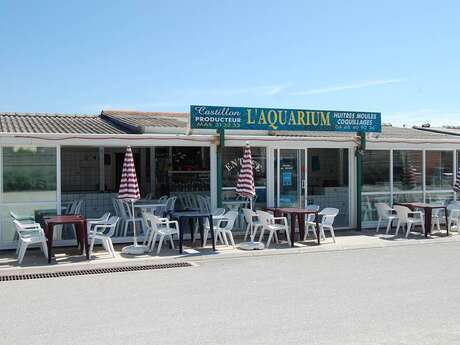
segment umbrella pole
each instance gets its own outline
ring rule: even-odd
[[[253,218],[251,215],[250,220],[250,230],[251,242],[255,241],[254,240],[255,235],[253,231],[254,231],[253,228]],[[252,197],[250,197],[250,209],[252,213],[253,210]]]
[[[136,227],[136,224],[134,210],[135,210],[134,206],[134,202],[135,201],[131,200],[132,212],[133,229],[134,245],[135,246],[137,246]]]
[[[244,242],[239,245],[239,248],[243,250],[260,250],[264,249],[264,247],[263,243],[259,242],[255,242],[254,239],[255,235],[253,227],[253,219],[252,215],[249,222],[250,230],[250,242]],[[253,201],[251,197],[250,199],[250,206],[251,212],[253,209]]]

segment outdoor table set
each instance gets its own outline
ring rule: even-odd
[[[276,217],[290,215],[290,224],[291,232],[290,230],[291,247],[294,247],[295,240],[295,236],[296,224],[298,221],[299,229],[299,235],[301,240],[304,236],[305,232],[305,215],[311,214],[315,214],[315,221],[316,225],[315,227],[318,246],[320,243],[320,234],[319,215],[319,211],[312,211],[302,208],[281,208],[267,207],[266,210],[273,212]]]
[[[215,236],[213,226],[213,217],[211,213],[203,212],[196,210],[185,210],[183,211],[174,211],[171,215],[172,219],[177,219],[179,223],[179,253],[182,254],[183,252],[183,240],[184,232],[188,226],[191,234],[191,238],[192,244],[194,239],[193,220],[197,220],[199,223],[200,232],[202,239],[204,232],[203,228],[204,226],[204,222],[207,218],[208,221],[211,235],[212,244],[212,248],[215,252]]]
[[[81,255],[85,250],[86,258],[89,261],[89,251],[87,229],[86,219],[79,215],[60,215],[62,216],[46,217],[43,220],[43,222],[45,235],[47,239],[48,257],[48,263],[51,263],[53,238],[54,228],[57,225],[62,225],[71,224],[75,225],[75,227],[78,245],[79,245],[81,250]]]
[[[414,202],[416,203],[394,203],[394,205],[398,205],[408,207],[411,211],[415,211],[417,209],[423,209],[424,215],[425,237],[428,237],[429,234],[431,234],[432,224],[432,220],[433,210],[440,209],[444,210],[446,224],[447,236],[449,236],[449,226],[448,211],[447,206],[443,205],[430,204],[426,203],[420,203]]]

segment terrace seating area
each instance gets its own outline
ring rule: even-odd
[[[196,193],[184,194],[176,196],[163,196],[155,200],[153,195],[147,195],[132,205],[116,198],[112,199],[113,210],[106,212],[98,217],[85,219],[81,213],[83,200],[74,200],[63,209],[61,218],[68,216],[79,217],[86,225],[85,234],[87,242],[79,235],[80,231],[77,223],[60,223],[54,226],[53,239],[63,239],[62,234],[71,231],[82,253],[86,250],[89,258],[94,259],[94,253],[104,251],[107,256],[112,258],[120,255],[115,248],[113,240],[117,235],[129,242],[133,234],[135,224],[140,241],[146,248],[145,255],[159,256],[165,251],[174,253],[183,247],[195,250],[214,248],[218,250],[236,249],[240,242],[250,240],[263,242],[266,248],[289,247],[294,246],[294,242],[316,242],[319,236],[322,241],[327,239],[326,232],[330,233],[331,240],[335,242],[333,223],[340,210],[325,209],[321,212],[319,206],[311,205],[307,207],[307,217],[302,219],[302,226],[291,224],[290,209],[276,209],[252,210],[246,207],[248,200],[237,203],[230,203],[224,208],[212,208],[210,198]],[[48,257],[49,246],[47,222],[56,217],[54,213],[40,213],[33,216],[21,216],[11,212],[10,217],[16,228],[18,241],[17,256],[19,265],[25,256],[28,248],[40,245],[44,258]],[[187,213],[189,221],[183,222],[181,218],[183,213]],[[194,218],[195,213],[202,216]],[[313,229],[313,237],[309,235]],[[304,228],[308,229],[304,235]],[[318,234],[315,230],[318,225]]]
[[[391,207],[385,203],[376,203],[375,205],[378,215],[378,219],[376,231],[378,233],[381,225],[386,225],[385,235],[391,234],[393,228],[395,229],[393,235],[397,237],[401,229],[403,237],[408,238],[410,234],[422,235],[427,237],[435,231],[439,233],[453,231],[458,232],[460,217],[460,203],[456,201],[446,203],[396,203]]]
[[[91,259],[124,257],[112,239],[119,235],[128,243],[133,235],[134,222],[137,229],[140,241],[146,247],[145,256],[171,256],[179,255],[185,247],[186,254],[191,250],[197,253],[213,251],[227,251],[237,249],[242,241],[261,241],[267,249],[288,249],[297,245],[337,244],[334,222],[341,210],[328,207],[321,209],[319,205],[307,205],[303,208],[267,208],[254,210],[247,207],[248,202],[232,203],[224,208],[213,208],[210,198],[196,193],[184,194],[155,198],[149,194],[131,205],[116,198],[112,199],[113,211],[102,214],[98,217],[85,219],[88,257]],[[458,232],[460,228],[460,202],[430,204],[420,203],[396,203],[392,206],[381,202],[375,204],[378,216],[375,232],[379,235],[383,233],[386,239],[428,237],[432,235],[444,235],[447,231]],[[11,211],[10,216],[16,230],[18,243],[16,252],[17,264],[22,264],[28,249],[32,247],[39,247],[43,258],[48,258],[49,252],[46,223],[55,214],[42,212],[34,215],[19,215]],[[82,252],[85,246],[83,239],[78,236],[78,225],[73,223],[56,226],[53,239],[61,239],[65,233],[73,233]],[[81,216],[83,200],[74,200],[61,210],[64,216]],[[182,218],[183,214],[188,215],[185,222]]]

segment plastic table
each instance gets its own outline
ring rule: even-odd
[[[311,214],[315,214],[316,232],[318,246],[320,243],[320,238],[319,215],[319,211],[310,211],[306,209],[302,208],[266,208],[266,210],[272,211],[276,217],[283,215],[290,215],[291,221],[290,219],[291,233],[290,235],[291,239],[291,247],[294,247],[295,237],[296,222],[300,223],[299,224],[299,234],[301,240],[305,233],[305,215]]]
[[[201,231],[202,231],[203,219],[208,219],[210,227],[211,236],[212,242],[212,248],[215,252],[215,236],[213,226],[213,217],[211,213],[207,213],[198,211],[176,211],[171,214],[173,218],[178,220],[179,224],[179,253],[182,254],[183,252],[183,235],[188,223],[191,233],[192,244],[194,235],[193,226],[190,224],[193,219],[197,219],[200,223],[200,227]],[[201,235],[203,238],[203,231]]]
[[[86,219],[79,215],[62,215],[60,216],[50,217],[44,218],[43,222],[44,224],[44,231],[47,239],[48,253],[48,263],[51,263],[54,226],[59,225],[70,224],[74,224],[76,231],[77,241],[81,249],[81,253],[82,255],[85,249],[86,253],[86,257],[89,261],[89,251],[87,229]]]

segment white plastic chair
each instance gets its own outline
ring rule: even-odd
[[[170,216],[171,213],[174,212],[175,208],[175,205],[177,198],[178,197],[174,196],[167,199],[165,208],[165,212],[167,216]]]
[[[252,210],[248,208],[242,208],[243,213],[245,221],[247,224],[245,233],[244,238],[245,241],[247,237],[251,232],[251,229],[253,232],[253,236],[251,237],[251,241],[253,241],[255,236],[256,236],[258,229],[263,227],[263,225],[259,219],[257,213]],[[252,230],[251,228],[251,223],[252,224]]]
[[[398,218],[397,228],[396,229],[395,236],[397,236],[401,225],[406,226],[407,229],[405,237],[407,238],[411,230],[412,226],[420,225],[422,229],[422,235],[426,231],[424,223],[424,217],[423,212],[419,211],[411,211],[408,207],[400,205],[395,205],[394,208],[397,214]]]
[[[211,208],[209,202],[208,204],[208,200],[204,197],[200,195],[197,195],[196,198],[198,204],[198,208],[203,212],[210,212]]]
[[[460,228],[460,208],[455,209],[453,208],[452,208],[449,213],[449,219],[448,217],[449,223],[449,230],[458,232]]]
[[[166,206],[163,206],[156,209],[155,208],[154,214],[158,216],[159,217],[164,217],[164,216],[166,212]],[[166,204],[167,200],[168,200],[168,196],[164,195],[165,196],[161,196],[158,200],[158,203],[161,204]]]
[[[455,209],[460,209],[460,202],[458,201],[454,201],[450,202],[447,206],[447,208],[448,212]]]
[[[46,258],[48,258],[48,254],[46,237],[44,231],[38,223],[22,223],[17,220],[13,220],[18,236],[18,246],[16,252],[18,256],[18,264],[22,263],[27,247],[33,244],[41,244],[41,249],[44,254]]]
[[[236,220],[238,216],[238,211],[229,211],[223,215],[219,217],[213,218],[213,224],[214,222],[213,228],[215,235],[215,242],[219,238],[221,242],[227,246],[229,246],[228,238],[230,242],[235,249],[235,244],[232,232]],[[204,230],[203,247],[207,246],[206,245],[207,239],[210,229],[209,224],[206,224]]]
[[[441,218],[444,211],[444,209],[439,209],[433,209],[432,212],[432,220],[431,231],[433,231],[436,226],[437,231],[441,231]]]
[[[319,225],[320,227],[320,234],[324,240],[325,238],[326,240],[325,231],[325,230],[329,230],[331,234],[334,243],[336,243],[335,234],[333,226],[334,221],[336,217],[339,213],[339,209],[335,208],[325,208],[318,214],[323,217]]]
[[[121,233],[123,237],[127,237],[129,224],[133,224],[133,222],[138,222],[141,229],[145,228],[142,226],[144,225],[142,217],[134,217],[134,221],[133,219],[132,212],[132,208],[130,204],[119,199],[114,199],[114,205],[118,205],[116,207],[116,211],[118,212],[117,216],[119,217],[122,222],[122,229],[123,229]]]
[[[314,237],[317,238],[316,229],[316,214],[312,213],[308,214],[305,220],[305,231],[303,241],[305,241],[308,237],[310,230],[312,230]],[[318,212],[321,206],[317,205],[308,205],[304,208],[308,211],[314,212]]]
[[[223,217],[226,211],[225,208],[217,208],[212,212],[211,213],[213,217],[213,221],[215,224],[215,221],[219,218]],[[199,228],[199,223],[197,220],[195,223],[194,233],[194,237],[193,242],[194,244],[198,236]],[[204,228],[209,227],[209,220],[207,218],[205,219]]]
[[[387,225],[385,234],[388,234],[391,228],[393,221],[398,219],[398,217],[395,210],[391,208],[388,204],[384,203],[375,203],[375,207],[377,211],[377,213],[379,217],[376,230],[377,234],[379,231],[380,226],[383,222],[387,221]]]
[[[19,215],[14,212],[10,210],[10,215],[13,220],[17,220],[21,222],[22,223],[35,223],[35,220],[33,216],[23,216]]]
[[[88,235],[90,243],[89,254],[91,256],[94,246],[96,240],[100,240],[104,248],[115,258],[115,252],[111,238],[115,232],[116,227],[120,217],[115,216],[111,216],[106,222],[102,222],[94,223],[93,228],[89,231]]]
[[[173,234],[179,236],[179,225],[177,221],[171,221],[167,218],[162,218],[158,217],[153,214],[149,213],[143,213],[143,216],[147,225],[150,229],[149,239],[147,243],[148,251],[152,253],[156,243],[157,236],[160,236],[158,245],[156,255],[159,255],[165,236],[168,236],[173,250],[174,248]]]
[[[87,223],[87,230],[88,234],[90,232],[93,225],[98,224],[102,224],[108,221],[110,217],[110,213],[109,212],[105,212],[101,217],[97,218],[90,218],[86,219]]]
[[[262,241],[265,231],[269,231],[269,236],[266,245],[267,249],[269,247],[272,237],[274,237],[276,243],[279,243],[277,233],[279,231],[285,231],[287,237],[288,243],[291,243],[289,232],[287,217],[275,217],[271,214],[267,212],[263,211],[257,211],[257,215],[262,224],[262,229],[260,234],[259,241]],[[277,224],[276,221],[282,222]]]

